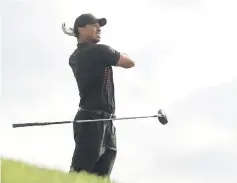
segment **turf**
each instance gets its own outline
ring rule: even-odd
[[[81,174],[71,173],[66,173],[59,170],[45,169],[47,168],[38,167],[34,166],[34,165],[10,159],[1,159],[1,183],[114,183],[116,182],[112,182],[107,178],[98,177],[94,175],[90,175],[84,172],[80,173]]]

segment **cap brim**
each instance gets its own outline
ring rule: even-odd
[[[98,22],[101,27],[105,26],[107,23],[107,19],[105,18],[104,18],[97,19]]]

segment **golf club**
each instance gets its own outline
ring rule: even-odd
[[[95,122],[103,121],[118,120],[126,120],[133,119],[150,118],[158,118],[158,121],[162,124],[164,125],[168,123],[168,121],[167,117],[164,112],[160,109],[157,114],[157,115],[146,116],[128,117],[115,118],[103,119],[84,120],[68,121],[49,122],[43,122],[25,123],[18,123],[12,124],[12,127],[15,128],[21,127],[38,126],[43,126],[57,124],[64,124],[76,122],[78,123]]]

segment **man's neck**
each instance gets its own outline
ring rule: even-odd
[[[96,44],[98,43],[96,42],[95,42],[92,40],[80,39],[79,37],[78,42],[78,44],[83,43]]]
[[[92,44],[93,42],[89,40],[81,39],[80,40],[79,38],[78,43],[88,43]]]

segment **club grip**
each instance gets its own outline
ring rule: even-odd
[[[14,128],[21,127],[25,126],[22,124],[12,124],[13,129]]]
[[[18,123],[16,124],[12,124],[12,127],[15,128],[22,127],[33,126],[37,126],[48,125],[45,123],[46,124],[40,123]]]
[[[49,125],[64,124],[70,123],[73,121],[63,121],[59,122],[47,122],[43,123],[39,122],[31,123],[18,123],[12,124],[12,127],[15,128],[21,127],[36,126],[42,126]]]

